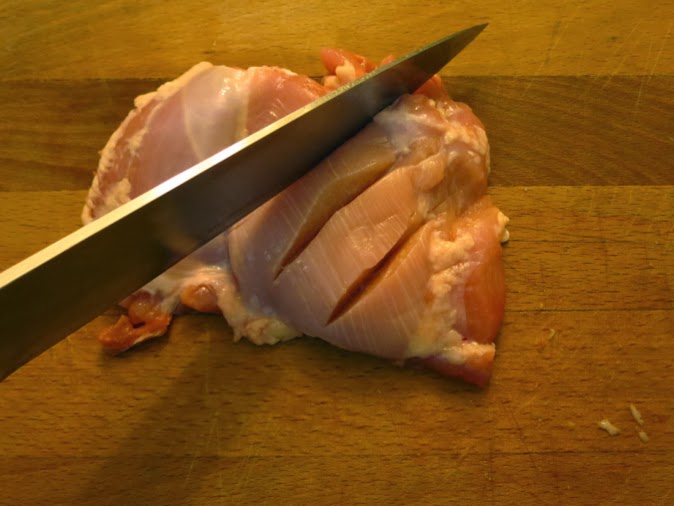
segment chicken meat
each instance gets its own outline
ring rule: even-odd
[[[245,337],[257,344],[272,344],[302,335],[317,337],[345,349],[367,353],[399,363],[413,362],[482,386],[489,380],[495,352],[494,340],[500,328],[504,311],[505,289],[501,242],[507,240],[506,218],[488,198],[489,147],[484,127],[468,106],[451,100],[436,76],[413,95],[405,95],[375,117],[371,123],[318,164],[311,172],[121,303],[128,312],[101,334],[100,340],[109,350],[122,351],[144,340],[166,333],[173,314],[186,309],[224,314],[237,339]],[[148,190],[172,176],[293,111],[376,68],[370,60],[346,51],[326,48],[320,55],[328,72],[321,82],[276,67],[255,67],[245,70],[200,63],[177,79],[135,100],[135,107],[106,144],[81,218],[87,223]]]

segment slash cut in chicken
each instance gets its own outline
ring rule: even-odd
[[[165,334],[173,314],[185,308],[224,314],[237,339],[245,337],[257,344],[272,344],[301,335],[314,336],[345,349],[371,354],[399,363],[411,361],[483,386],[489,379],[495,352],[494,340],[502,323],[505,294],[500,242],[507,239],[506,218],[486,196],[490,152],[484,127],[468,106],[452,101],[436,76],[413,95],[404,95],[302,178],[221,235],[122,302],[129,312],[99,337],[105,348],[120,352],[148,338]],[[331,48],[320,54],[328,72],[321,84],[283,69],[260,67],[243,70],[200,63],[179,78],[136,100],[135,107],[106,145],[83,214],[83,222],[89,222],[187,168],[304,105],[376,68],[366,58]]]

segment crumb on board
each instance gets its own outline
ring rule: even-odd
[[[642,430],[638,430],[638,435],[642,442],[646,443],[647,442],[648,442],[650,438],[646,432]]]
[[[601,429],[605,430],[609,435],[614,436],[618,435],[621,431],[607,419],[604,419],[599,422],[598,423],[598,427]]]
[[[641,426],[643,426],[643,419],[640,413],[636,407],[632,404],[630,404],[629,408],[632,415],[635,421]]]
[[[572,421],[566,421],[564,425],[568,428],[570,429],[574,429],[576,428],[576,424]]]
[[[553,344],[553,340],[556,334],[556,330],[552,328],[548,328],[548,334],[547,338],[541,337],[537,339],[536,344],[540,351],[546,348],[548,344]]]

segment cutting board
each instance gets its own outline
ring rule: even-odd
[[[488,20],[491,26],[441,74],[454,98],[469,103],[486,125],[492,148],[491,190],[494,201],[510,218],[511,241],[504,248],[508,303],[491,384],[483,390],[423,370],[398,367],[376,358],[348,353],[307,337],[270,348],[234,341],[225,320],[212,314],[177,317],[168,335],[114,358],[101,352],[95,335],[119,315],[114,307],[0,383],[0,504],[545,504],[672,504],[674,468],[674,311],[674,49],[671,0],[642,5],[628,1],[506,2],[491,0],[420,6],[407,2],[272,3],[238,2],[49,2],[28,0],[0,7],[3,46],[0,59],[0,270],[79,227],[79,215],[102,145],[131,108],[133,99],[202,60],[241,66],[273,64],[318,77],[322,69],[316,55],[321,46],[341,46],[377,59],[406,51],[458,29]],[[622,431],[613,437],[596,426],[606,418]],[[642,413],[643,427],[629,413],[632,404]]]

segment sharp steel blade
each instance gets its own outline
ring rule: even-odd
[[[0,380],[163,272],[178,261],[228,228],[251,211],[307,172],[338,146],[364,126],[380,111],[404,94],[413,92],[455,56],[485,28],[486,23],[458,32],[407,55],[325,96],[198,164],[5,271],[0,274]]]

